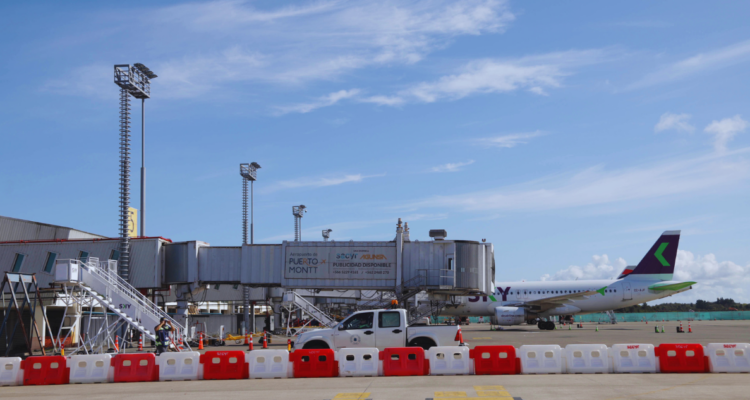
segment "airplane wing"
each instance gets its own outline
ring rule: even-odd
[[[587,291],[576,293],[571,293],[539,299],[519,302],[512,305],[519,307],[529,308],[536,312],[541,312],[567,304],[573,305],[577,301],[602,292],[604,288],[596,291]]]

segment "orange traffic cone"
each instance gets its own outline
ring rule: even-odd
[[[268,341],[266,332],[265,331],[262,339],[263,339],[262,347],[263,349],[267,349],[268,347]]]
[[[143,351],[143,336],[141,335],[140,334],[138,346],[138,351]]]
[[[248,345],[249,344],[248,339],[248,335],[249,334],[245,333],[244,342],[245,345]]]
[[[288,351],[291,351],[292,344],[291,339],[288,339],[287,345],[288,349]]]
[[[118,353],[119,353],[119,336],[116,336],[115,345],[115,352]]]
[[[254,337],[250,336],[249,341],[249,346],[248,351],[252,351],[254,346],[253,345],[253,338]]]
[[[203,340],[203,333],[201,332],[199,336],[199,343],[198,350],[202,350],[204,349]]]
[[[691,325],[689,322],[688,329],[688,333],[692,333]]]

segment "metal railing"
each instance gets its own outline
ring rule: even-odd
[[[184,332],[184,328],[166,312],[161,309],[144,295],[122,278],[116,272],[116,268],[112,269],[108,262],[103,262],[99,264],[97,259],[92,258],[86,263],[76,260],[69,260],[72,262],[76,262],[92,276],[100,282],[105,284],[108,289],[118,293],[132,300],[139,308],[140,312],[151,315],[157,320],[164,318],[172,323],[176,328],[175,336],[180,338],[180,333]],[[109,296],[108,292],[102,295]],[[151,331],[153,328],[146,330]]]
[[[455,270],[445,269],[418,269],[418,276],[421,276],[424,280],[426,286],[437,286],[441,288],[447,287],[454,288],[456,280],[455,274]]]
[[[337,324],[336,320],[324,312],[295,292],[291,291],[285,292],[284,298],[285,302],[292,302],[303,311],[318,320],[323,326],[332,327]],[[288,300],[289,296],[293,298],[293,300]]]

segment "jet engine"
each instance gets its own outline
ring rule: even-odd
[[[519,307],[495,307],[495,318],[498,325],[520,325],[526,321],[526,309]]]

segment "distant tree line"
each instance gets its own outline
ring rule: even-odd
[[[750,311],[750,304],[746,303],[738,303],[729,298],[719,298],[714,302],[706,301],[702,300],[698,300],[694,303],[666,303],[655,305],[649,305],[645,303],[623,308],[616,311],[620,313],[637,313],[660,312],[688,312],[692,310],[697,312],[704,311],[731,311],[735,310],[744,311]]]

